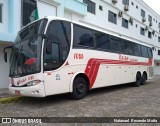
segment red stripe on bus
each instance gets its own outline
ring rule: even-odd
[[[97,77],[97,76],[99,69],[100,65],[103,64],[117,64],[132,65],[138,65],[147,66],[151,66],[152,64],[152,60],[151,58],[147,61],[149,62],[141,62],[125,61],[117,60],[101,59],[90,59],[87,64],[85,71],[85,73],[88,77],[90,82],[90,89],[92,88],[94,84]]]

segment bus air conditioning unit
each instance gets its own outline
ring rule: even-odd
[[[132,26],[133,24],[133,19],[134,18],[130,17],[129,21],[131,24]]]
[[[125,11],[129,11],[129,6],[127,5],[125,5],[124,8]]]
[[[123,12],[121,11],[119,11],[118,16],[118,17],[122,17],[123,16]]]
[[[153,26],[153,23],[151,22],[150,21],[149,26]]]
[[[115,4],[119,1],[116,0],[112,0],[112,3]]]
[[[146,18],[144,16],[142,19],[142,22],[146,22]]]

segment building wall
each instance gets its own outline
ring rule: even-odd
[[[3,52],[3,48],[7,46],[6,45],[2,45],[1,43],[0,48],[0,88],[8,88],[9,84],[9,78],[8,80],[9,72],[9,63],[10,62],[6,63],[4,61]],[[9,61],[10,53],[9,51],[8,56],[8,61]]]
[[[8,1],[6,0],[0,0],[0,2],[2,5],[2,23],[0,23],[0,32],[9,32],[7,31],[8,27]]]

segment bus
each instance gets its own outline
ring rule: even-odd
[[[10,93],[13,95],[17,95],[33,97],[45,97],[47,96],[65,93],[70,93],[74,99],[80,99],[84,98],[89,90],[109,86],[134,82],[135,87],[136,86],[144,85],[148,79],[152,79],[154,75],[153,70],[153,62],[152,47],[150,47],[137,41],[131,40],[122,36],[116,35],[106,30],[101,30],[98,28],[89,26],[62,18],[56,17],[50,17],[48,16],[29,24],[18,33],[14,44],[12,47],[8,47],[4,49],[4,58],[7,63],[7,48],[12,48],[12,53],[10,59],[9,88]]]

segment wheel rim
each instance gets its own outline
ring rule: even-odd
[[[78,94],[83,94],[84,92],[84,90],[85,88],[83,83],[79,83],[77,86],[76,90]]]

